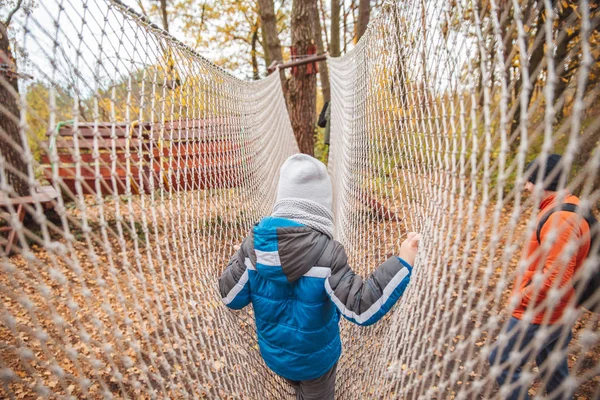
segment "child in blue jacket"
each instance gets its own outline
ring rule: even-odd
[[[365,281],[351,270],[343,245],[333,239],[332,188],[331,181],[324,164],[309,155],[297,154],[290,157],[281,167],[277,198],[272,215],[263,219],[255,225],[227,266],[219,281],[220,292],[225,304],[232,309],[240,309],[252,302],[260,351],[266,364],[295,387],[298,399],[334,399],[336,365],[341,353],[339,326],[339,314],[359,325],[371,325],[383,317],[402,295],[409,282],[420,236],[411,232],[401,246],[399,257],[391,257],[381,265]]]

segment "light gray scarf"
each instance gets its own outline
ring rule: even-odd
[[[333,237],[333,213],[325,207],[316,202],[309,200],[297,198],[285,198],[276,202],[273,208],[272,216],[282,218],[289,219],[304,225],[321,233],[327,235],[331,240]]]

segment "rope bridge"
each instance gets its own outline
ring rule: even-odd
[[[0,379],[3,398],[292,398],[291,388],[267,369],[259,355],[251,310],[232,313],[222,305],[216,282],[230,256],[255,222],[268,213],[274,201],[279,167],[297,149],[277,73],[255,83],[237,80],[117,1],[51,1],[14,16],[10,26],[16,62],[6,59],[0,75],[1,115],[0,191],[4,225],[14,239],[0,238]],[[511,283],[527,269],[519,255],[536,228],[540,192],[524,196],[525,164],[538,154],[561,153],[570,178],[559,183],[582,198],[582,206],[597,212],[600,190],[598,31],[600,15],[596,2],[492,0],[488,2],[408,0],[385,4],[355,48],[340,59],[329,59],[331,78],[331,144],[328,166],[334,182],[335,236],[345,246],[352,266],[364,276],[397,249],[406,231],[423,233],[412,285],[384,321],[365,329],[342,322],[343,355],[338,368],[337,393],[338,398],[504,398],[511,385],[496,386],[497,366],[489,366],[488,357],[511,311]],[[555,350],[557,359],[567,353],[571,374],[554,399],[574,391],[578,399],[600,397],[600,343],[597,314],[570,306],[564,323],[573,324],[574,339],[566,350]],[[520,378],[543,397],[543,369],[529,362]],[[535,339],[522,350],[525,354],[541,344]],[[589,259],[582,269],[590,276],[594,260]],[[551,330],[544,321],[541,338]]]

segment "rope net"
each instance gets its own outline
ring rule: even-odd
[[[172,398],[281,397],[285,392],[260,361],[250,313],[233,314],[223,307],[215,283],[232,253],[256,220],[270,213],[275,194],[278,166],[297,150],[278,77],[274,76],[258,82],[244,82],[233,77],[115,2],[39,2],[31,13],[13,21],[18,54],[18,72],[35,78],[20,80],[19,93],[12,92],[21,112],[11,116],[18,127],[18,138],[29,138],[31,145],[16,149],[28,166],[24,178],[33,201],[24,207],[32,221],[20,222],[16,203],[5,208],[8,222],[16,234],[11,257],[2,253],[0,330],[3,397],[68,396],[75,398]],[[15,164],[1,157],[3,198],[21,197],[7,182],[7,173],[16,173]],[[44,204],[48,192],[34,190],[49,184],[59,192],[57,197]],[[16,146],[3,126],[1,142]]]
[[[258,351],[251,308],[233,313],[222,305],[216,282],[228,259],[254,223],[272,211],[279,167],[297,149],[277,73],[256,83],[237,80],[116,1],[47,1],[14,16],[9,29],[13,59],[3,59],[0,74],[0,134],[5,151],[0,153],[0,188],[4,237],[0,237],[0,377],[3,398],[292,398],[292,389],[265,366]],[[512,285],[529,265],[520,255],[535,231],[542,185],[531,195],[524,194],[526,163],[540,154],[561,153],[564,167],[572,173],[558,183],[581,198],[581,210],[598,211],[599,191],[598,26],[600,18],[596,2],[504,1],[403,1],[385,5],[354,49],[341,59],[329,59],[332,92],[330,170],[334,184],[335,236],[345,246],[352,266],[364,276],[398,248],[407,231],[419,231],[423,237],[411,285],[389,316],[373,327],[361,328],[342,322],[343,355],[338,368],[337,398],[505,398],[515,385],[494,383],[503,366],[487,362],[494,343],[507,347],[505,323],[516,305],[510,302]],[[520,381],[541,396],[550,372],[566,354],[572,374],[552,396],[559,399],[573,392],[580,398],[599,397],[600,349],[597,315],[577,308],[569,302],[558,338],[564,344],[571,326],[574,338],[566,349],[558,345],[546,366],[536,367],[533,353],[556,328],[545,319],[535,339],[523,345],[513,358],[529,357]],[[556,286],[544,301],[527,309],[525,321],[539,308],[552,307],[570,286]],[[591,276],[596,260],[588,257],[579,275]],[[540,290],[544,280],[533,280],[533,290]]]
[[[509,362],[489,364],[488,357],[497,338],[500,352],[509,345],[505,323],[516,305],[509,300],[513,283],[523,276],[532,260],[521,256],[535,231],[543,184],[534,195],[524,194],[527,162],[542,154],[561,153],[569,178],[561,178],[558,190],[565,188],[581,197],[583,206],[598,212],[599,191],[598,58],[598,6],[587,2],[483,1],[403,1],[385,7],[356,47],[343,58],[329,60],[332,93],[330,170],[334,179],[336,236],[346,247],[352,265],[366,275],[390,253],[398,251],[402,237],[412,230],[424,234],[410,287],[386,322],[365,330],[343,323],[345,350],[339,369],[338,386],[342,397],[391,398],[507,398],[517,384],[510,384],[517,359],[529,360],[520,375],[520,384],[543,397],[545,385],[566,354],[572,374],[551,396],[562,399],[575,392],[583,398],[597,398],[600,394],[597,376],[600,371],[597,315],[579,312],[571,301],[558,325],[550,325],[548,312],[535,339],[526,344],[521,333]],[[517,329],[523,329],[542,308],[552,309],[573,284],[562,284],[558,277],[544,301],[531,301]],[[551,362],[536,367],[536,354],[551,334],[559,337]],[[540,292],[548,275],[540,273],[531,290]],[[567,349],[560,350],[573,324],[574,339]],[[501,389],[494,383],[503,369],[509,372]],[[579,272],[591,271],[598,261],[590,257]],[[571,254],[582,244],[576,238],[571,238]],[[541,250],[548,252],[556,237]]]

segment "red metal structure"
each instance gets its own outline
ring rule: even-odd
[[[94,194],[100,191],[103,195],[131,193],[138,194],[162,187],[166,190],[191,190],[233,187],[240,185],[243,172],[242,163],[247,160],[239,140],[233,140],[236,136],[224,119],[215,118],[211,120],[192,120],[170,121],[163,123],[134,123],[60,124],[55,135],[48,133],[52,136],[48,141],[48,152],[41,160],[47,180],[76,194],[78,179],[83,194]],[[50,156],[55,148],[57,158],[54,163]],[[53,182],[55,172],[60,182]]]

